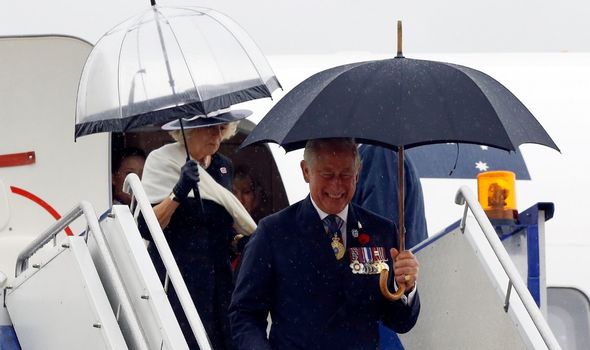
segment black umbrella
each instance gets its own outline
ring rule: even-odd
[[[359,142],[381,145],[398,150],[399,164],[403,164],[404,149],[427,144],[454,142],[486,145],[514,152],[521,143],[534,143],[544,145],[559,150],[548,134],[525,106],[504,86],[486,74],[470,68],[450,63],[404,58],[401,51],[401,23],[398,22],[398,53],[395,58],[349,64],[324,70],[306,79],[287,94],[271,109],[245,140],[242,147],[261,142],[274,142],[284,147],[287,151],[302,148],[308,139],[344,137],[354,138]],[[403,167],[399,167],[399,212],[400,250],[405,249],[403,213]],[[398,299],[404,292],[399,290],[395,296],[387,291],[382,272],[382,291],[388,297]]]

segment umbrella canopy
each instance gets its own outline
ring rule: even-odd
[[[515,151],[518,145],[525,143],[537,143],[559,150],[552,139],[525,106],[504,86],[486,74],[470,68],[449,63],[410,59],[399,56],[391,59],[355,63],[332,68],[318,73],[306,79],[287,94],[271,109],[243,143],[242,147],[259,142],[276,142],[288,150],[302,148],[308,139],[336,137],[355,137],[359,142],[377,144],[395,148],[403,147],[407,148],[434,143],[458,142],[492,146],[501,149]]]
[[[531,178],[526,164],[522,155],[518,149],[514,152],[510,152],[482,145],[446,143],[432,144],[412,148],[406,151],[406,155],[410,156],[418,174],[422,178],[450,178],[475,179],[479,173],[488,171],[507,170],[515,173],[516,179],[521,180],[530,180]]]
[[[76,115],[76,137],[93,133],[111,131],[123,132],[149,125],[160,124],[177,118],[210,113],[241,102],[270,96],[280,85],[265,57],[245,31],[230,18],[211,9],[190,7],[164,7],[155,5],[108,31],[98,42],[88,58],[82,74],[78,91]]]
[[[403,164],[404,149],[429,144],[455,142],[490,146],[514,152],[521,143],[534,143],[544,145],[560,151],[549,135],[525,106],[504,86],[486,74],[470,68],[449,63],[404,58],[399,49],[396,58],[355,63],[331,68],[312,75],[293,89],[276,104],[253,130],[240,147],[263,142],[276,142],[288,151],[302,148],[309,139],[346,137],[355,139],[360,142],[385,146],[398,150],[398,164]],[[400,167],[398,176],[400,248],[404,250],[403,167]]]

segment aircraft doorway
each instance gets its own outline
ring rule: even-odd
[[[245,119],[239,122],[236,135],[222,143],[218,152],[230,158],[234,166],[234,176],[241,177],[247,175],[252,181],[252,190],[257,197],[257,207],[253,216],[255,220],[280,210],[288,206],[289,204],[285,188],[273,156],[267,145],[253,145],[240,150],[239,146],[255,126],[253,122]],[[146,155],[165,144],[175,142],[167,132],[158,130],[148,132],[124,133],[112,133],[111,157],[113,161],[111,165],[112,171],[115,172],[122,151],[132,147],[143,151]],[[239,180],[234,181],[234,185],[238,184]]]

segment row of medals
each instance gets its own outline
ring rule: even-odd
[[[390,270],[386,262],[384,247],[353,247],[349,249],[351,262],[350,267],[353,273],[358,274],[378,274],[383,270]],[[337,260],[341,260],[345,254],[345,248],[340,237],[336,233],[332,238],[331,246],[333,250]]]

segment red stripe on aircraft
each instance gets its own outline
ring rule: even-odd
[[[57,220],[61,219],[61,215],[48,203],[39,197],[30,192],[20,188],[13,186],[9,187],[13,193],[17,194],[29,199],[42,207]],[[73,236],[73,232],[68,226],[64,230],[67,235]]]
[[[34,150],[29,152],[20,153],[6,154],[0,155],[0,167],[9,167],[26,165],[35,163],[35,154]]]

